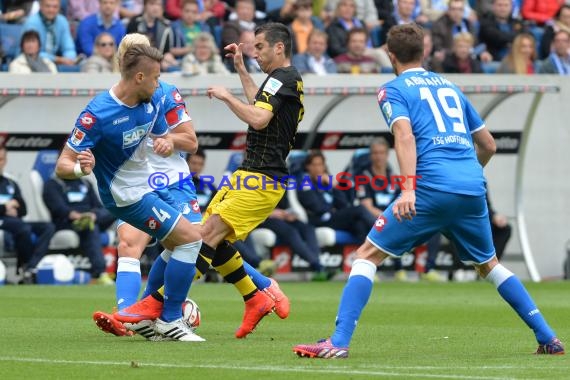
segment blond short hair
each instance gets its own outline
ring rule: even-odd
[[[125,35],[122,39],[118,47],[116,55],[115,64],[117,71],[119,71],[124,56],[127,50],[131,47],[135,45],[140,45],[151,46],[150,40],[146,35],[138,33],[131,33]]]

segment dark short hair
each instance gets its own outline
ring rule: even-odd
[[[276,22],[270,22],[260,25],[255,28],[255,35],[264,34],[265,38],[268,42],[270,46],[274,46],[276,43],[281,42],[284,44],[285,56],[286,58],[290,58],[292,53],[292,39],[290,30],[284,24]]]
[[[368,33],[366,29],[361,27],[356,27],[348,31],[347,38],[347,43],[353,35],[358,34],[364,34],[366,38],[368,37]]]
[[[153,47],[140,44],[136,44],[128,48],[125,53],[122,59],[121,73],[124,77],[129,78],[133,76],[136,70],[138,70],[140,64],[144,61],[154,61],[160,63],[163,58],[163,54],[155,48]]]
[[[203,149],[199,147],[195,153],[194,152],[193,156],[197,156],[203,158],[204,160],[206,159],[206,155],[204,150]],[[187,157],[190,158],[190,155]]]
[[[321,158],[323,161],[324,163],[326,160],[324,154],[319,150],[310,150],[307,155],[304,162],[304,166],[305,168],[311,164],[312,164],[313,160],[317,158]]]
[[[23,46],[26,41],[33,40],[37,40],[40,48],[41,50],[41,40],[39,34],[36,30],[26,30],[22,35],[20,41],[20,50],[23,50]]]
[[[387,41],[388,51],[393,54],[398,62],[405,64],[422,60],[424,49],[423,39],[424,35],[423,28],[413,22],[409,24],[405,24],[393,26],[388,32]]]

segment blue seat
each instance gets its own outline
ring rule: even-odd
[[[373,47],[380,47],[384,41],[381,40],[382,32],[382,26],[376,26],[370,30],[370,37],[372,44]]]
[[[335,243],[339,245],[354,244],[360,244],[361,242],[349,232],[348,231],[340,230],[335,230]]]
[[[235,152],[230,155],[230,156],[225,172],[228,174],[230,174],[237,170],[243,161],[244,153],[242,152]]]
[[[58,72],[63,73],[79,73],[81,68],[81,66],[79,65],[57,65],[57,68]]]
[[[282,8],[284,4],[284,0],[266,0],[266,13],[268,13],[274,10],[280,9]]]
[[[304,171],[304,166],[305,160],[308,154],[306,151],[301,151],[295,150],[290,152],[287,158],[287,163],[290,175],[297,177],[303,174],[305,170]]]
[[[213,27],[212,33],[213,35],[217,46],[219,49],[223,49],[222,42],[222,32],[223,26],[221,25],[217,25]]]
[[[48,180],[52,175],[55,169],[55,168],[59,154],[59,150],[40,150],[37,155],[32,170],[36,171],[40,174],[41,178],[44,182]]]
[[[18,53],[21,35],[23,31],[23,26],[19,24],[12,24],[0,23],[0,35],[1,45],[8,62],[14,59]]]

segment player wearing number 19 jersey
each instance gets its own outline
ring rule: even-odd
[[[398,257],[413,247],[422,243],[439,231],[454,241],[461,261],[474,265],[479,274],[494,284],[502,297],[534,332],[539,347],[536,354],[563,354],[564,349],[518,278],[498,262],[494,250],[485,196],[485,186],[482,168],[490,159],[496,149],[494,140],[475,110],[459,89],[444,78],[421,68],[423,49],[423,30],[414,23],[390,28],[387,42],[389,53],[397,78],[388,83],[378,91],[378,102],[385,120],[393,134],[401,173],[407,178],[400,196],[391,203],[375,223],[363,245],[359,248],[340,301],[334,335],[317,343],[294,346],[293,351],[300,356],[324,358],[348,358],[348,347],[360,315],[370,296],[376,268],[388,256]],[[413,176],[421,176],[414,184]]]

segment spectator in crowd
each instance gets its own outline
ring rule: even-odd
[[[91,14],[85,18],[79,23],[77,35],[77,48],[79,53],[83,53],[87,56],[92,56],[96,38],[103,32],[110,34],[113,38],[117,47],[126,32],[124,25],[116,15],[118,10],[119,0],[99,0],[99,10],[95,13]]]
[[[420,0],[420,4],[422,12],[428,19],[428,23],[432,23],[436,21],[448,11],[449,11],[449,5],[450,1],[444,0]],[[468,19],[470,23],[475,23],[477,20],[477,14],[470,6],[468,1],[464,1],[463,18]]]
[[[179,65],[179,64],[171,50],[176,47],[176,43],[174,33],[170,25],[170,21],[164,18],[162,0],[144,0],[144,6],[142,15],[132,18],[127,27],[127,33],[140,33],[145,35],[151,40],[151,45],[159,50],[164,56],[163,60],[161,64],[163,70],[167,70],[171,68]]]
[[[347,50],[346,52],[335,57],[334,60],[337,66],[338,73],[365,74],[378,73],[380,70],[375,60],[370,56],[366,55],[366,49],[367,33],[365,29],[361,28],[353,28],[348,32],[347,41]]]
[[[26,222],[22,219],[27,213],[27,209],[26,204],[22,196],[19,185],[13,180],[5,175],[4,171],[7,161],[7,151],[4,146],[0,146],[0,229],[12,235],[17,255],[17,263],[18,273],[22,274],[24,283],[32,283],[34,270],[38,263],[48,252],[49,243],[55,232],[55,228],[52,223],[36,222]]]
[[[119,10],[119,14],[122,19],[126,19],[128,20],[135,17],[139,16],[143,11],[144,5],[143,0],[120,0],[121,4]]]
[[[355,17],[355,0],[339,0],[336,9],[334,18],[326,29],[328,36],[328,55],[333,58],[341,54],[346,53],[347,49],[348,32],[354,28],[365,28],[364,22]]]
[[[555,33],[553,42],[552,43],[552,51],[549,57],[539,63],[538,70],[539,74],[549,74],[570,75],[570,32],[561,29]]]
[[[437,51],[443,51],[444,54],[449,52],[452,48],[453,42],[453,38],[460,33],[474,33],[474,28],[470,21],[463,17],[465,2],[464,0],[450,0],[446,13],[441,16],[432,26],[432,35],[434,50]]]
[[[221,0],[203,0],[204,5],[204,9],[199,16],[200,20],[204,22],[213,30],[215,26],[218,26],[223,24],[226,13],[226,3]]]
[[[447,52],[441,65],[442,66],[435,71],[446,73],[452,73],[475,74],[483,73],[481,66],[481,62],[473,56],[472,51],[474,43],[474,38],[472,34],[466,32],[455,35],[453,42],[453,47],[451,51]]]
[[[115,219],[100,203],[98,196],[90,182],[84,178],[79,178],[71,180],[63,180],[54,176],[44,183],[43,198],[57,230],[72,229],[78,233],[80,240],[80,248],[82,252],[91,261],[91,272],[92,278],[105,285],[113,285],[114,282],[105,271],[106,265],[102,250],[101,231],[104,231],[112,225]]]
[[[380,41],[382,45],[385,44],[388,31],[392,26],[397,25],[418,22],[414,17],[414,12],[416,4],[416,0],[397,0],[394,11],[385,21],[382,26]]]
[[[253,0],[254,8],[254,16],[257,22],[261,23],[265,21],[266,15],[266,0]],[[237,10],[236,11],[238,0],[223,0],[227,7],[226,18],[227,20],[232,21],[238,19]]]
[[[374,0],[355,0],[355,17],[360,20],[363,20],[365,25],[368,30],[372,29],[380,24],[378,16],[378,11],[375,4]],[[339,0],[327,0],[327,7],[330,13],[331,12],[336,9]]]
[[[172,27],[175,37],[178,41],[176,45],[179,46],[174,51],[176,56],[184,56],[192,51],[193,44],[196,38],[200,33],[207,32],[211,32],[210,27],[204,22],[199,20],[199,5],[197,0],[182,0],[182,13],[180,19],[172,23]]]
[[[539,58],[543,59],[547,58],[550,54],[554,35],[557,31],[561,30],[565,30],[570,33],[570,4],[564,4],[559,10],[554,19],[553,22],[545,26],[543,35],[541,40],[539,54]]]
[[[492,13],[493,5],[494,0],[477,0],[474,5],[476,13],[479,15],[484,15],[490,13]],[[525,0],[511,0],[511,14],[513,18],[520,18],[521,14],[521,3]],[[473,6],[473,0],[472,3]]]
[[[336,188],[333,178],[328,172],[324,156],[320,151],[314,151],[309,153],[305,161],[305,169],[310,180],[310,185],[306,184],[302,188],[297,189],[299,202],[306,209],[310,224],[319,227],[324,226],[339,230],[346,230],[353,234],[357,241],[364,241],[368,233],[376,218],[362,205],[356,206],[351,206],[348,202],[344,192]]]
[[[286,25],[290,24],[294,20],[295,15],[297,0],[284,0],[283,5],[279,8],[270,11],[267,14],[266,20],[269,22],[278,22],[282,23]]]
[[[489,195],[489,192],[487,191],[486,199],[489,216],[491,224],[492,235],[493,239],[493,244],[495,248],[495,252],[498,259],[501,260],[505,250],[507,244],[511,236],[512,228],[508,221],[508,218],[504,215],[497,212],[492,206]]]
[[[9,64],[9,72],[17,74],[42,73],[57,73],[57,68],[55,64],[47,58],[40,56],[41,41],[38,32],[34,30],[28,30],[22,34],[20,42],[20,49],[21,53]]]
[[[324,27],[321,21],[312,17],[312,0],[296,0],[294,7],[294,19],[289,23],[289,27],[292,33],[292,53],[294,54],[307,52],[309,36],[313,30],[318,29],[323,30]]]
[[[500,61],[506,56],[513,41],[516,35],[523,31],[523,25],[520,19],[515,19],[512,15],[512,4],[511,0],[493,0],[492,8],[492,12],[482,16],[480,22],[479,41],[486,44],[487,50],[490,54],[493,61]]]
[[[40,11],[28,18],[24,25],[24,30],[36,30],[39,34],[41,43],[40,57],[46,57],[58,65],[73,65],[77,64],[77,55],[69,24],[65,16],[59,14],[60,10],[60,0],[40,0]]]
[[[521,11],[522,17],[526,20],[531,21],[537,25],[542,26],[547,22],[552,20],[564,2],[564,0],[523,0],[522,3],[522,7]]]
[[[275,209],[265,222],[260,224],[258,228],[265,228],[273,231],[276,235],[278,240],[291,247],[293,253],[297,255],[309,263],[310,269],[314,272],[313,281],[323,281],[330,280],[336,272],[327,270],[320,264],[320,248],[316,236],[315,227],[310,224],[300,221],[295,213],[291,210],[286,193]]]
[[[381,25],[384,25],[388,19],[392,17],[395,9],[393,0],[374,0],[375,6],[377,10],[378,19]]]
[[[95,48],[94,52],[82,65],[81,72],[90,73],[109,73],[114,71],[116,47],[114,38],[110,33],[104,32],[99,34],[95,40]]]
[[[306,52],[302,54],[297,54],[292,57],[292,65],[296,67],[298,71],[302,74],[310,73],[320,75],[324,75],[337,73],[336,62],[326,54],[328,37],[326,33],[317,29],[313,29],[308,39],[308,47]]]
[[[261,73],[262,71],[255,57],[255,35],[253,31],[248,30],[244,30],[240,33],[239,42],[242,46],[242,52],[244,63],[246,68],[249,73]],[[234,66],[233,62],[233,58],[227,57],[225,61],[226,68],[233,73],[237,72]]]
[[[239,41],[241,32],[245,30],[253,31],[258,24],[258,20],[255,19],[255,4],[253,0],[237,0],[235,4],[235,12],[237,17],[235,20],[227,21],[223,26],[221,38],[221,46],[222,48],[232,43],[236,43]]]
[[[39,9],[39,5],[37,0],[3,0],[2,4],[3,6],[1,10],[5,12],[3,14],[0,10],[0,20],[9,23],[24,23],[27,17],[28,17],[32,14],[37,13]]]
[[[382,214],[387,207],[400,193],[400,188],[395,186],[391,186],[390,178],[395,174],[392,170],[388,162],[390,151],[390,146],[388,142],[385,138],[378,138],[373,141],[370,146],[370,164],[366,167],[362,168],[356,175],[362,175],[367,177],[373,182],[360,186],[356,188],[356,198],[373,216],[378,217]],[[401,259],[394,259],[395,280],[400,281],[407,281],[407,272],[402,267]]]
[[[443,53],[441,52],[434,53],[432,37],[431,30],[425,28],[424,32],[423,41],[424,46],[423,65],[424,69],[431,71],[435,71],[440,65],[444,57]]]
[[[213,37],[210,33],[204,32],[197,35],[194,41],[192,52],[188,54],[183,58],[181,66],[183,74],[188,75],[221,74],[230,74],[230,72],[223,63]]]
[[[90,15],[95,14],[99,12],[100,6],[100,0],[67,0],[67,12],[66,16],[69,22],[77,22],[77,23],[81,21]]]
[[[499,73],[522,74],[534,74],[535,70],[536,51],[534,38],[531,34],[525,33],[521,33],[516,36],[513,42],[512,47],[506,57],[502,60],[497,72]]]

